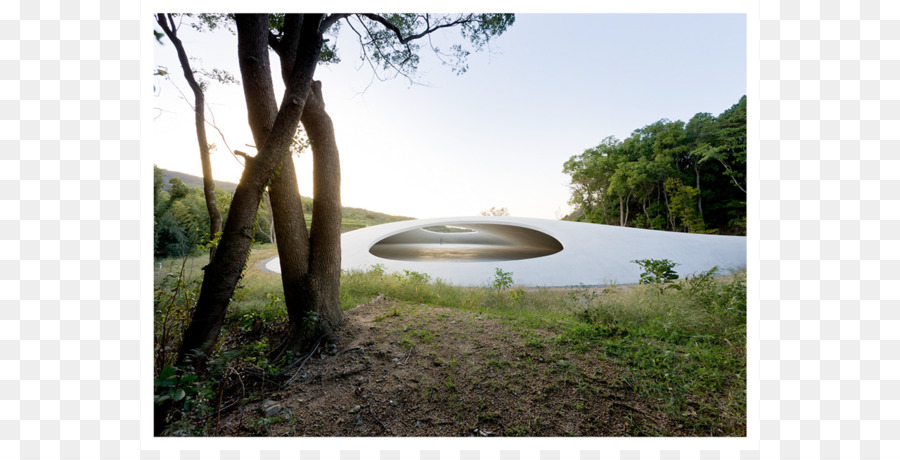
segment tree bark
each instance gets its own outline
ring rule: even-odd
[[[630,197],[632,194],[632,192],[629,192],[625,200],[625,207],[624,222],[622,226],[627,226],[627,224],[629,216],[629,207]]]
[[[693,166],[695,174],[696,180],[696,187],[698,191],[698,209],[701,220],[703,220],[702,198],[701,194],[700,181],[700,176],[698,164],[695,161]]]
[[[667,194],[664,184],[663,183],[662,190],[663,196],[666,206],[667,214],[666,218],[667,222],[667,226],[670,226],[674,231],[675,229],[674,217],[672,215],[671,208],[668,201]]]
[[[202,168],[204,197],[210,219],[209,236],[210,243],[214,242],[217,234],[222,230],[222,218],[217,206],[217,202],[215,194],[215,185],[212,172],[209,147],[205,126],[205,98],[202,89],[194,77],[190,62],[183,45],[177,35],[172,15],[157,14],[157,22],[175,47],[184,76],[194,95],[195,124]],[[216,245],[211,243],[209,257],[211,262],[215,254]]]
[[[344,320],[339,300],[341,249],[341,229],[340,160],[332,120],[325,110],[325,106],[321,90],[321,82],[316,81],[312,83],[308,102],[302,115],[301,121],[310,139],[313,156],[313,214],[310,232],[310,261],[309,265],[310,291],[314,299],[314,307],[319,319],[319,332],[329,334],[340,327]]]
[[[294,164],[289,149],[281,152],[283,161],[269,185],[270,209],[274,223],[274,232],[279,258],[286,307],[291,325],[302,324],[308,310],[308,287],[309,237],[303,212]],[[247,59],[241,59],[242,79],[245,83],[245,93],[251,130],[257,146],[265,145],[278,111],[270,69],[260,69],[257,63],[268,58],[269,46],[273,47],[279,56],[282,69],[282,78],[286,85],[290,82],[293,67],[297,57],[302,19],[299,14],[290,14],[285,17],[284,34],[280,42],[274,41],[266,26],[265,41],[258,40],[248,45],[246,51]],[[283,347],[278,347],[277,352],[283,351]],[[244,23],[243,28],[251,27]]]
[[[235,191],[230,210],[216,254],[207,267],[196,308],[181,345],[176,363],[184,366],[190,360],[199,373],[205,371],[206,360],[215,347],[224,319],[226,309],[244,269],[253,237],[252,231],[261,196],[274,173],[282,163],[302,114],[323,41],[318,28],[323,15],[306,14],[300,31],[301,39],[293,72],[268,138],[255,157],[247,160],[241,179]],[[237,15],[239,59],[257,59],[261,71],[269,68],[267,55],[247,55],[247,47],[258,47],[260,42],[267,45],[268,29],[268,14],[255,15]],[[261,101],[266,96],[255,94],[258,89],[252,83],[244,88],[248,100]]]
[[[306,327],[306,320],[313,309],[309,275],[310,242],[294,165],[289,152],[281,171],[273,180],[270,192],[275,229],[278,241],[278,250],[285,300],[290,326],[289,333],[277,351],[280,355],[282,351],[292,350],[299,353],[312,340],[316,330]],[[302,15],[294,14],[286,14],[284,20],[283,35],[276,45],[270,37],[270,44],[279,56],[282,72],[282,78],[286,83],[291,76],[288,70],[294,68],[300,38],[299,33],[302,22]],[[314,92],[310,91],[304,111],[308,109]]]
[[[619,195],[620,213],[620,219],[619,226],[624,226],[624,212],[623,197]]]

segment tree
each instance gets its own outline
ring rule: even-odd
[[[505,207],[500,208],[492,207],[490,209],[481,211],[481,216],[510,216],[509,210]]]
[[[186,80],[193,93],[194,97],[195,124],[203,174],[204,193],[209,219],[210,261],[214,256],[216,247],[214,243],[216,236],[222,229],[222,217],[218,210],[215,192],[215,186],[210,159],[210,147],[207,141],[205,126],[205,97],[201,86],[194,77],[194,73],[183,45],[177,34],[177,28],[172,14],[158,14],[155,19],[175,48]]]
[[[283,98],[264,143],[256,144],[261,148],[255,157],[246,157],[245,168],[234,194],[228,216],[217,251],[205,271],[197,305],[182,342],[176,363],[183,366],[191,360],[200,372],[205,368],[205,362],[215,345],[224,320],[224,314],[243,271],[249,253],[255,219],[261,196],[277,169],[281,167],[295,133],[309,93],[313,75],[323,43],[323,33],[329,24],[323,14],[305,14],[298,30],[298,44]],[[238,56],[242,67],[249,66],[251,71],[267,77],[244,83],[244,92],[248,100],[265,102],[268,95],[265,85],[271,78],[267,51],[268,41],[268,15],[236,15],[236,22],[240,24],[238,36]]]
[[[315,333],[328,333],[340,324],[342,317],[338,300],[340,268],[340,173],[337,146],[331,121],[324,109],[320,83],[313,83],[312,77],[318,61],[335,57],[336,48],[326,46],[325,36],[338,21],[344,20],[360,38],[365,59],[380,78],[411,75],[417,67],[419,46],[414,42],[440,29],[456,27],[476,50],[513,23],[514,15],[482,14],[436,16],[427,14],[315,14],[293,15],[233,15],[237,30],[238,48],[245,97],[248,102],[248,118],[258,149],[256,156],[246,155],[246,166],[234,195],[216,255],[207,267],[197,305],[179,352],[177,363],[183,365],[191,361],[201,370],[206,358],[214,349],[229,300],[240,277],[249,252],[254,219],[264,190],[270,188],[280,258],[288,260],[292,274],[283,273],[284,279],[297,279],[296,294],[288,303],[291,332],[286,347],[298,347],[310,333],[300,328],[311,315],[319,318]],[[297,188],[291,162],[287,160],[291,142],[301,119],[312,144],[315,201],[311,227],[307,239],[299,199],[293,200]],[[270,45],[281,59],[286,89],[280,106],[275,104],[268,53]],[[464,71],[468,51],[457,44],[447,56],[456,72]],[[211,28],[222,16],[206,15],[198,18]],[[296,246],[285,241],[289,234],[297,236]],[[278,200],[276,190],[284,191],[286,200]],[[282,225],[290,230],[280,231]]]
[[[571,203],[580,209],[575,213],[581,221],[611,224],[618,213],[618,225],[706,233],[714,232],[745,234],[746,211],[743,181],[746,159],[746,98],[742,97],[740,101],[717,117],[699,112],[687,123],[663,119],[636,130],[622,142],[608,137],[599,145],[570,158],[563,166],[563,172],[571,176]]]

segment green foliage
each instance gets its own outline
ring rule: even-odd
[[[242,357],[241,362],[253,368],[257,369],[267,375],[273,375],[280,371],[280,367],[269,360],[270,346],[268,337],[262,337],[262,338],[245,346],[241,351]]]
[[[746,408],[746,273],[738,272],[725,277],[718,276],[719,269],[713,268],[677,282],[684,288],[661,295],[651,286],[640,286],[610,294],[597,295],[578,304],[575,315],[579,322],[566,325],[557,342],[577,352],[597,351],[597,359],[609,360],[626,365],[632,373],[622,384],[659,403],[670,419],[692,433],[709,436],[742,423]]]
[[[507,289],[513,285],[513,273],[509,272],[503,272],[501,268],[496,268],[495,276],[492,285],[497,291],[499,291]]]
[[[637,264],[644,269],[640,277],[640,284],[645,284],[652,285],[657,291],[659,296],[664,290],[670,288],[681,289],[681,286],[671,283],[678,279],[678,275],[674,270],[676,263],[667,259],[658,260],[656,259],[645,259],[641,260],[633,260],[632,262]]]
[[[413,271],[407,270],[403,270],[403,273],[395,273],[394,276],[396,278],[403,284],[410,285],[416,285],[427,284],[431,279],[430,275],[424,273]]]
[[[159,372],[165,367],[174,363],[175,355],[192,314],[194,306],[199,296],[200,280],[196,278],[189,278],[186,274],[186,265],[187,259],[181,259],[175,273],[170,272],[162,275],[155,285],[154,294],[154,311],[155,337],[154,345],[155,363],[155,369]]]
[[[168,415],[169,425],[166,432],[175,435],[202,435],[206,428],[200,421],[212,412],[210,404],[214,397],[213,387],[217,383],[213,380],[200,380],[197,374],[189,373],[179,367],[165,366],[154,380],[154,405],[171,404],[172,409]]]
[[[164,171],[154,165],[154,257],[159,258],[189,256],[207,252],[210,246],[209,223],[209,216],[204,195],[201,189],[189,186],[178,177],[170,177],[167,188],[163,179]],[[226,216],[230,206],[232,195],[218,188],[216,192],[217,205],[221,214]]]
[[[691,233],[705,233],[706,228],[703,219],[698,210],[698,204],[700,192],[696,188],[682,184],[681,179],[667,178],[664,184],[665,189],[669,196],[669,207],[672,218]]]
[[[320,319],[318,313],[314,311],[308,311],[304,317],[302,321],[304,326],[308,329],[313,330],[315,329]]]
[[[573,156],[563,164],[563,172],[571,177],[571,196],[570,201],[578,210],[571,218],[587,222],[662,230],[686,231],[696,233],[746,234],[746,191],[744,175],[746,168],[746,97],[742,97],[740,101],[717,117],[707,113],[698,113],[687,123],[664,119],[636,130],[625,140],[608,137],[595,147],[587,149],[580,155]]]
[[[427,35],[433,31],[456,26],[469,46],[459,43],[450,44],[448,51],[443,51],[435,38],[428,44],[445,65],[449,65],[455,73],[462,74],[468,69],[467,58],[472,51],[479,51],[493,38],[505,32],[515,21],[515,16],[511,14],[441,14],[392,13],[376,15],[354,15],[352,20],[348,19],[350,27],[361,36],[363,47],[363,57],[373,63],[372,68],[381,79],[390,78],[400,75],[410,77],[414,74],[420,61],[419,53],[421,45],[409,38]]]

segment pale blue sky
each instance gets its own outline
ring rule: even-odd
[[[417,80],[424,85],[410,85],[409,80],[372,81],[372,71],[359,61],[353,32],[345,25],[338,40],[342,63],[318,68],[316,78],[322,81],[327,108],[334,121],[342,162],[342,204],[417,218],[474,215],[491,207],[507,207],[513,216],[557,218],[569,213],[568,177],[561,172],[564,161],[612,135],[623,139],[634,130],[664,118],[687,121],[698,112],[721,113],[746,93],[746,19],[744,15],[700,14],[576,14],[520,14],[511,28],[482,52],[470,55],[468,72],[459,76],[424,51]],[[154,120],[154,164],[199,175],[200,167],[191,112],[170,83],[157,79],[162,91],[154,101],[160,116]],[[213,85],[206,97],[231,147],[248,150],[244,145],[251,142],[241,87]],[[195,66],[225,68],[240,77],[236,60],[236,38],[227,33],[197,34],[185,26],[180,31],[189,55],[202,58]],[[223,148],[213,155],[215,179],[238,181],[241,168]],[[174,83],[189,95],[172,46],[156,47],[156,63],[169,67]],[[310,196],[309,153],[297,160],[302,194]],[[455,30],[434,38],[449,43],[458,36]],[[213,130],[209,141],[222,145]]]

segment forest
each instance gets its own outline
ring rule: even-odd
[[[659,230],[730,235],[746,235],[746,96],[742,96],[738,102],[717,116],[707,113],[697,113],[687,123],[663,119],[634,131],[627,139],[619,140],[611,136],[565,162],[563,172],[571,177],[571,203],[576,208],[567,220]]]

